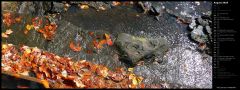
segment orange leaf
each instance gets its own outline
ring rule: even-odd
[[[111,46],[113,45],[113,43],[110,37],[111,36],[105,33],[104,35],[106,39],[108,45]]]
[[[70,45],[71,46],[69,46],[72,50],[78,52],[79,50],[80,52],[82,48],[81,47],[79,43],[75,46],[73,42],[71,40]]]
[[[110,36],[109,35],[105,33],[104,35],[106,39],[110,39]]]
[[[94,32],[91,31],[87,33],[90,35],[91,36],[95,35],[94,34]]]
[[[111,39],[108,39],[107,42],[108,45],[111,46],[113,45],[113,43]]]
[[[45,88],[50,88],[49,85],[48,81],[46,80],[41,80],[41,81]]]
[[[18,23],[20,23],[22,19],[22,17],[20,16],[16,18],[15,17],[15,21]]]

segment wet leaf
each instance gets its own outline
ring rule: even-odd
[[[110,35],[109,35],[105,33],[104,35],[106,39],[107,44],[110,46],[114,45],[113,44],[112,39],[111,41]]]
[[[70,45],[69,46],[72,50],[76,52],[81,51],[82,48],[78,42],[76,46],[75,46],[73,41],[70,41]]]

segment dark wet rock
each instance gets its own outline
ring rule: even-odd
[[[191,38],[196,41],[200,43],[206,43],[208,39],[207,38],[207,34],[206,36],[203,32],[203,26],[199,25],[197,27],[193,28],[193,31],[191,33]]]
[[[144,81],[142,81],[146,84],[152,84],[156,83],[156,84],[160,83],[165,82],[167,83],[169,87],[167,88],[211,88],[212,86],[212,60],[211,56],[207,55],[201,55],[201,53],[197,52],[194,50],[188,49],[181,47],[175,47],[177,48],[170,49],[164,57],[166,63],[162,64],[154,63],[150,65],[138,66],[134,67],[134,73],[138,75],[140,75],[144,77]],[[179,53],[176,56],[175,53]]]
[[[152,57],[153,56],[163,56],[165,51],[168,49],[167,41],[166,40],[162,38],[152,39],[144,38],[133,36],[129,34],[124,33],[120,33],[122,34],[119,34],[115,42],[118,47],[121,54],[124,59],[129,61],[132,65],[136,65],[136,64],[139,60],[144,58],[148,59]]]
[[[192,19],[192,22],[188,25],[190,26],[188,26],[191,32],[190,31],[190,35],[191,39],[192,39],[198,43],[199,43],[199,45],[198,49],[201,51],[207,51],[206,53],[210,54],[211,56],[211,48],[210,48],[212,44],[212,30],[210,26],[211,26],[212,22],[210,16],[204,15],[205,16],[200,16],[202,17]]]

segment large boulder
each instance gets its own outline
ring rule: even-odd
[[[167,51],[168,47],[167,41],[166,40],[162,38],[152,39],[139,37],[133,36],[129,34],[124,33],[120,33],[122,34],[119,34],[115,43],[117,45],[120,52],[122,56],[120,57],[124,60],[128,62],[132,65],[136,65],[137,62],[143,58],[150,58],[152,56],[163,56],[166,51]]]

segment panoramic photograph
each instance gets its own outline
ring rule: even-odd
[[[145,88],[150,89],[154,88],[161,89],[212,89],[212,71],[212,51],[213,47],[212,30],[212,1],[1,1],[1,16],[2,20],[1,27],[1,44],[2,48],[1,57],[1,71],[2,75],[1,88],[9,88],[13,89],[20,88],[87,88],[100,89],[104,88],[129,89],[141,89]]]

